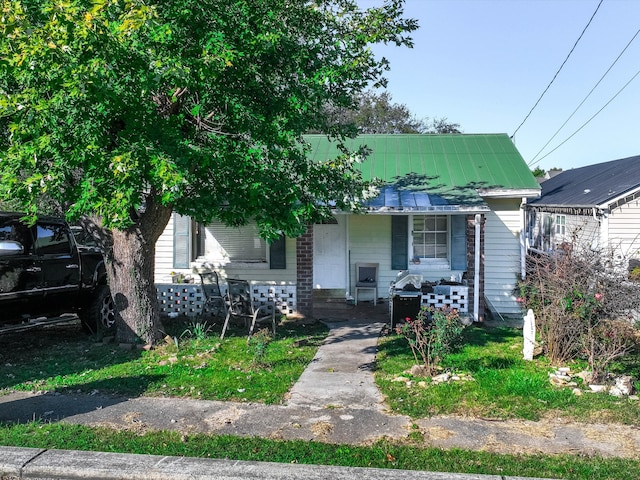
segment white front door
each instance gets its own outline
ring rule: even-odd
[[[347,219],[345,215],[336,215],[337,224],[314,224],[313,277],[313,285],[314,289],[340,289],[347,290],[347,259],[346,236],[346,223]]]

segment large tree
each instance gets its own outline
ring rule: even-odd
[[[327,114],[334,124],[350,126],[360,134],[401,134],[405,133],[416,134],[433,133],[437,134],[448,133],[460,133],[460,125],[448,122],[447,118],[436,118],[432,120],[428,118],[419,118],[412,114],[407,105],[393,102],[391,94],[387,91],[377,92],[372,89],[357,93],[354,98],[353,106],[349,107],[330,105],[326,107]]]
[[[350,107],[354,96],[372,84],[381,84],[388,61],[374,57],[369,45],[380,41],[412,46],[407,34],[418,26],[414,20],[403,18],[403,0],[386,0],[383,6],[363,10],[352,0],[0,0],[0,200],[13,199],[30,215],[41,213],[45,202],[63,211],[71,219],[91,217],[102,231],[110,285],[118,312],[117,323],[119,341],[155,341],[158,337],[158,314],[153,275],[155,244],[174,210],[206,223],[215,218],[234,226],[256,220],[264,237],[300,234],[309,222],[327,213],[328,204],[347,209],[356,207],[368,185],[359,176],[352,151],[325,163],[309,163],[301,135],[313,128],[340,140],[347,131],[342,125],[332,125],[324,106]]]

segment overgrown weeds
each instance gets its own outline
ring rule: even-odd
[[[255,366],[265,365],[265,362],[267,347],[273,339],[271,332],[268,328],[263,328],[254,333],[248,340],[248,346],[253,352],[253,362]]]
[[[527,264],[527,276],[519,282],[518,288],[523,307],[534,311],[540,343],[546,356],[556,364],[582,359],[586,360],[594,378],[598,380],[605,379],[612,362],[636,349],[638,342],[637,316],[640,309],[640,286],[628,281],[628,273],[616,265],[615,254],[592,250],[577,243],[565,243],[562,248],[551,255],[529,256]]]
[[[196,340],[203,340],[212,333],[213,329],[213,325],[208,324],[207,321],[199,320],[201,321],[194,321],[190,322],[189,326],[184,330],[180,336],[180,338],[186,337],[195,339]]]

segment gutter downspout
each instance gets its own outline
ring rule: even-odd
[[[527,221],[526,198],[522,197],[521,210],[520,239],[521,261],[521,278],[524,280],[526,277],[526,260],[527,244],[526,246],[527,238],[527,227],[528,223]]]
[[[346,284],[345,295],[346,301],[350,301],[354,298],[350,292],[351,284],[351,252],[349,247],[350,243],[350,215],[345,215],[345,242],[344,247],[347,255],[346,270],[345,274],[347,285]]]
[[[474,221],[475,232],[474,257],[474,307],[473,314],[475,323],[479,321],[479,309],[480,287],[480,248],[481,244],[480,239],[481,215],[476,213]]]

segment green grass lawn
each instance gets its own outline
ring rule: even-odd
[[[577,397],[570,388],[558,388],[551,385],[548,374],[556,369],[543,356],[529,362],[522,359],[522,332],[515,329],[471,327],[465,330],[465,343],[460,351],[447,357],[442,363],[443,371],[468,374],[475,380],[431,385],[428,379],[414,378],[410,388],[403,382],[394,381],[397,377],[410,368],[414,361],[405,339],[395,334],[381,338],[377,360],[376,380],[393,411],[417,418],[445,414],[452,414],[501,419],[518,418],[532,420],[540,419],[546,415],[559,416],[578,421],[616,422],[625,424],[636,425],[640,423],[640,401],[586,392],[588,386],[578,385],[586,393]],[[640,359],[638,355],[625,357],[624,362],[614,366],[617,371],[626,372],[638,378]],[[585,368],[583,364],[575,363],[567,366],[577,373]],[[418,382],[427,380],[425,386],[418,386]]]
[[[56,328],[28,335],[0,338],[0,394],[15,390],[91,392],[187,397],[202,399],[279,403],[310,361],[327,333],[327,328],[320,324],[285,323],[279,327],[276,338],[266,343],[246,343],[245,330],[232,330],[224,340],[219,339],[219,325],[202,337],[181,335],[190,325],[176,324],[168,326],[169,341],[150,351],[123,349],[117,345],[97,342],[83,334],[78,327]],[[225,458],[245,460],[390,468],[501,475],[591,479],[640,478],[640,463],[636,460],[576,456],[506,455],[460,450],[444,450],[421,447],[421,439],[410,436],[402,443],[380,441],[368,446],[332,445],[310,442],[200,435],[185,436],[175,432],[131,432],[54,423],[35,423],[0,426],[0,445]],[[640,402],[600,394],[574,395],[570,390],[552,387],[547,377],[552,367],[543,357],[531,362],[522,361],[522,333],[516,330],[471,327],[466,330],[464,348],[444,360],[443,370],[469,374],[473,381],[430,386],[427,379],[413,378],[413,387],[392,380],[412,366],[414,359],[404,339],[393,334],[380,338],[376,379],[392,410],[415,417],[444,414],[454,414],[501,419],[511,418],[538,419],[548,415],[561,416],[578,421],[618,422],[628,424],[640,424]],[[639,378],[640,362],[636,355],[627,357],[615,367]],[[569,367],[579,372],[585,365],[577,364]]]
[[[299,324],[292,322],[279,326],[276,337],[266,344],[246,343],[245,330],[231,330],[223,340],[219,339],[219,327],[214,328],[202,338],[181,335],[190,325],[176,323],[168,327],[170,341],[149,351],[124,349],[112,343],[95,342],[77,329],[70,328],[36,332],[0,349],[0,392],[14,390],[39,391],[59,391],[117,393],[130,396],[139,395],[185,397],[214,400],[252,401],[270,404],[279,403],[313,357],[328,330],[323,324]],[[2,338],[0,342],[7,344],[12,339]]]
[[[446,451],[434,448],[423,448],[380,441],[368,446],[339,445],[299,441],[281,441],[257,438],[244,438],[229,436],[210,436],[197,434],[186,437],[177,432],[149,432],[141,435],[130,431],[116,431],[103,428],[90,428],[76,425],[31,423],[29,424],[0,427],[0,444],[35,448],[62,449],[212,458],[224,458],[238,460],[399,469],[526,477],[580,479],[625,479],[640,478],[640,463],[636,460],[612,459],[565,455],[554,456],[534,455],[504,455],[455,449]]]

